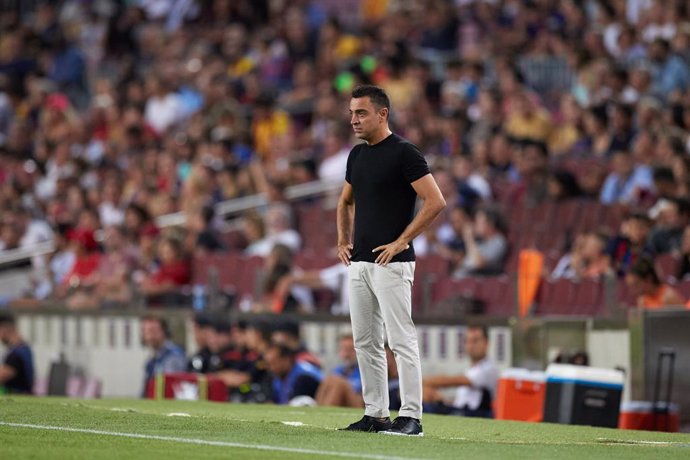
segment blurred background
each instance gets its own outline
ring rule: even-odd
[[[430,229],[414,241],[417,260],[413,305],[426,373],[466,369],[465,332],[469,320],[489,326],[489,354],[499,367],[542,369],[550,362],[584,351],[592,365],[625,370],[625,399],[651,399],[659,349],[669,347],[687,357],[688,301],[690,297],[690,2],[679,0],[293,0],[0,0],[0,305],[14,312],[22,335],[33,348],[37,378],[48,381],[56,362],[69,365],[68,375],[101,382],[103,395],[138,396],[150,345],[142,336],[142,316],[154,312],[170,322],[170,336],[191,354],[196,347],[193,316],[200,313],[249,322],[259,313],[271,325],[287,318],[298,324],[302,340],[329,368],[338,361],[338,338],[348,325],[345,273],[335,257],[335,204],[344,179],[347,156],[354,143],[348,113],[351,88],[363,82],[382,86],[391,97],[391,129],[420,146],[449,205]],[[690,360],[677,359],[673,388],[690,385]],[[689,415],[688,394],[675,397]]]

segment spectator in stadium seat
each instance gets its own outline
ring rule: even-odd
[[[649,193],[654,188],[651,168],[644,165],[636,165],[632,156],[628,151],[622,150],[613,152],[611,160],[611,171],[604,183],[601,192],[600,201],[604,204],[618,204],[635,205],[639,203],[644,193]]]
[[[513,98],[508,116],[506,120],[505,127],[507,134],[514,138],[527,139],[536,142],[546,142],[551,134],[553,127],[550,115],[546,110],[539,106],[538,102],[523,90]]]
[[[666,100],[670,98],[677,97],[684,91],[690,87],[690,71],[682,58],[671,53],[670,45],[668,41],[661,38],[657,38],[651,44],[648,49],[648,55],[652,62],[652,70],[653,90],[656,95]]]
[[[341,363],[322,381],[316,394],[315,400],[318,405],[329,406],[351,407],[358,408],[364,407],[364,402],[362,398],[362,385],[360,373],[355,351],[353,338],[351,333],[341,335],[339,341],[338,354]]]
[[[315,396],[322,378],[321,371],[314,365],[297,359],[297,351],[287,346],[273,343],[266,351],[265,358],[270,372],[273,376],[273,402],[280,404],[303,405],[313,405]]]
[[[608,121],[605,108],[601,106],[593,106],[586,111],[583,117],[583,126],[585,134],[586,150],[587,156],[592,156],[598,158],[604,158],[610,156],[612,137],[608,129]]]
[[[275,244],[266,258],[264,264],[264,275],[261,288],[261,297],[254,306],[254,310],[260,312],[286,313],[305,312],[314,311],[312,292],[305,286],[291,283],[293,272],[298,276],[303,273],[293,265],[293,252],[284,244]]]
[[[555,279],[561,278],[574,279],[597,279],[604,274],[609,273],[611,261],[606,251],[607,243],[609,239],[607,235],[599,232],[589,231],[578,234],[575,239],[572,250],[561,258],[556,267],[551,274],[551,277]]]
[[[215,217],[215,209],[211,204],[207,203],[191,212],[189,217],[190,221],[188,228],[188,240],[192,241],[190,254],[201,255],[225,250],[225,246],[213,226],[213,222]]]
[[[167,373],[184,372],[187,368],[187,362],[183,349],[171,341],[171,332],[167,320],[158,315],[147,315],[142,317],[141,324],[142,329],[141,334],[144,345],[150,348],[152,356],[147,362],[145,366],[145,375],[143,395],[148,381],[161,373]]]
[[[487,276],[503,273],[505,261],[508,251],[508,242],[505,236],[507,230],[504,218],[497,209],[486,207],[478,210],[472,222],[465,225],[462,234],[465,250],[465,255],[459,268],[453,273],[453,277],[460,278],[475,275],[482,275]]]
[[[265,224],[261,215],[254,210],[245,212],[242,218],[241,222],[243,238],[247,241],[247,245],[243,252],[247,255],[258,255],[258,252],[263,251],[265,232]]]
[[[288,205],[284,203],[274,203],[269,205],[264,218],[265,226],[265,236],[260,240],[252,242],[244,252],[249,255],[255,255],[267,257],[274,245],[279,243],[285,245],[293,251],[298,251],[302,243],[300,234],[292,227],[291,218],[291,211]]]
[[[335,299],[331,307],[331,313],[340,315],[349,313],[349,284],[347,274],[347,267],[340,263],[322,269],[310,270],[304,271],[297,269],[280,279],[276,287],[279,296],[284,297],[290,293],[292,289],[298,287],[310,289],[329,289],[333,294]],[[314,300],[309,297],[304,297],[309,301]]]
[[[540,142],[536,142],[528,139],[524,139],[519,141],[515,159],[515,171],[517,175],[518,186],[515,192],[514,202],[518,205],[525,205],[532,206],[542,203],[548,197],[548,164],[549,154],[546,143]]]
[[[34,367],[32,351],[30,347],[23,339],[17,328],[15,318],[12,314],[5,312],[0,312],[0,342],[8,349],[0,367],[0,393],[3,389],[9,393],[19,393],[28,394],[32,393],[34,381]]]
[[[81,281],[73,290],[66,300],[67,306],[72,309],[124,306],[132,299],[131,274],[137,263],[134,248],[127,243],[123,229],[116,227],[106,228],[103,243],[105,251],[100,258],[98,266],[95,271]]]
[[[653,260],[644,258],[637,261],[631,268],[626,277],[626,283],[637,299],[637,306],[644,309],[653,310],[659,309],[670,306],[681,306],[685,304],[685,300],[678,291],[666,283],[661,281],[655,269]]]
[[[548,193],[549,199],[555,202],[560,202],[575,198],[578,198],[582,196],[582,191],[576,177],[572,172],[565,170],[550,171],[548,182]]]
[[[645,213],[630,213],[622,221],[619,234],[610,239],[606,249],[606,251],[611,261],[611,267],[618,276],[624,276],[635,262],[642,257],[650,257],[652,254],[647,245],[647,241],[651,228],[652,221]]]
[[[672,199],[661,199],[649,210],[649,214],[655,223],[650,235],[648,243],[651,251],[656,255],[672,252],[678,252],[681,246],[684,229],[690,221],[690,202],[684,198],[676,198]]]
[[[174,294],[178,293],[180,287],[189,284],[191,277],[191,268],[189,260],[185,257],[181,244],[178,239],[171,237],[164,237],[159,244],[157,253],[160,260],[160,266],[156,268],[153,272],[146,273],[139,282],[139,288],[142,293],[147,296],[158,296],[166,294]]]
[[[68,233],[68,240],[70,243],[70,248],[75,252],[75,261],[70,271],[66,276],[62,284],[56,287],[56,295],[60,298],[65,298],[72,290],[77,288],[94,273],[95,273],[100,263],[102,255],[95,239],[93,231],[87,230],[71,229]]]
[[[332,123],[327,125],[326,132],[323,143],[323,151],[320,165],[318,169],[318,175],[321,180],[332,181],[340,183],[345,179],[345,174],[347,158],[349,153],[348,142],[350,133],[344,129],[340,128],[340,124]]]
[[[465,338],[465,350],[470,360],[471,366],[463,375],[444,375],[428,376],[423,379],[425,410],[436,413],[489,418],[493,417],[492,403],[496,390],[500,372],[494,363],[488,356],[488,332],[485,326],[471,325],[467,327]],[[441,389],[457,387],[455,398],[452,402],[444,400]]]

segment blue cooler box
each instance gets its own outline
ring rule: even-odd
[[[617,370],[562,364],[551,364],[546,371],[546,390],[543,421],[547,422],[617,428],[619,415],[624,382],[624,376],[622,372]]]

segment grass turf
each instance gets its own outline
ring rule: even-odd
[[[267,405],[240,405],[183,401],[97,400],[82,401],[59,398],[7,397],[0,398],[0,458],[5,459],[173,459],[208,459],[223,458],[246,459],[365,458],[391,459],[396,458],[483,458],[577,459],[606,458],[645,459],[690,458],[690,435],[606,429],[588,427],[472,419],[449,416],[424,416],[425,438],[404,438],[365,433],[337,432],[336,428],[345,426],[361,416],[361,411],[335,408],[298,408]],[[90,430],[91,432],[63,431],[64,428]],[[34,427],[12,426],[7,424],[35,425]],[[292,426],[282,422],[296,422]],[[113,433],[127,433],[119,437]]]

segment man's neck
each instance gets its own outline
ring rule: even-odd
[[[384,140],[393,133],[392,132],[387,126],[386,128],[382,130],[378,133],[371,139],[366,141],[368,145],[372,146],[377,144]]]
[[[476,365],[482,361],[487,357],[485,356],[483,356],[477,359],[471,359],[471,362],[472,366]]]

